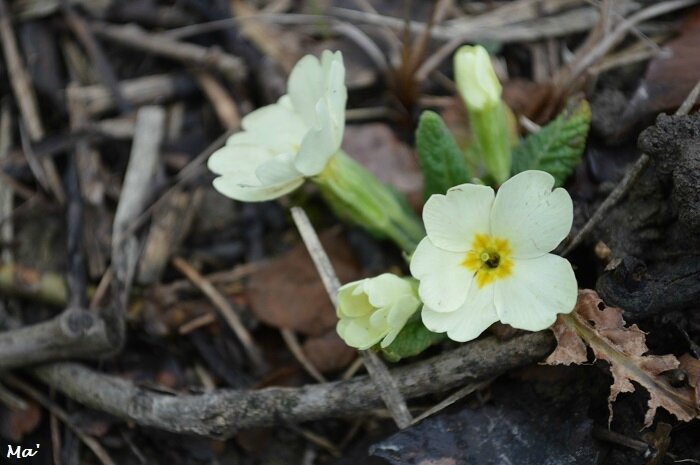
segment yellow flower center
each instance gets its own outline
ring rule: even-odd
[[[475,281],[478,287],[482,288],[498,279],[506,278],[512,273],[513,263],[510,245],[506,239],[498,238],[493,237],[487,234],[476,234],[472,244],[472,250],[466,253],[465,257],[461,264],[463,266],[469,270],[474,272]]]

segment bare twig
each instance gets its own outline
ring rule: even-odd
[[[0,218],[4,218],[0,226],[0,240],[4,245],[0,256],[3,262],[13,262],[13,254],[11,249],[8,245],[12,243],[13,237],[13,223],[12,219],[14,194],[11,185],[0,178]],[[4,100],[0,102],[0,163],[5,162],[12,144],[12,117],[9,100]]]
[[[66,226],[67,234],[67,259],[68,263],[66,277],[67,286],[69,294],[68,308],[85,308],[87,304],[87,296],[86,292],[87,282],[83,249],[83,200],[80,190],[76,154],[72,154],[68,161],[66,181],[67,187],[66,191],[67,197]]]
[[[137,275],[137,282],[144,285],[152,284],[160,280],[163,272],[172,256],[174,256],[189,232],[191,225],[201,199],[201,191],[189,192],[181,190],[171,195],[168,200],[155,210],[138,266]]]
[[[320,276],[326,290],[333,305],[337,307],[337,294],[340,284],[329,258],[324,249],[304,210],[298,207],[292,207],[291,212],[295,223]],[[401,429],[411,424],[411,415],[394,379],[390,375],[386,367],[376,354],[370,351],[361,351],[365,365],[375,385],[397,424]]]
[[[177,41],[162,35],[150,33],[135,25],[116,25],[104,23],[92,23],[92,30],[97,36],[120,44],[124,46],[178,60],[195,67],[203,67],[218,70],[225,76],[233,81],[239,81],[245,77],[246,73],[245,65],[239,58],[226,53],[218,48],[208,48],[189,43]]]
[[[200,328],[217,322],[216,316],[213,312],[209,312],[202,315],[193,319],[182,325],[178,329],[178,334],[185,335]]]
[[[119,90],[123,97],[135,106],[139,106],[155,102],[163,102],[172,98],[189,92],[195,88],[193,79],[185,74],[160,74],[125,80],[118,84]],[[86,86],[72,86],[67,89],[68,98],[73,102],[80,104],[88,115],[96,115],[114,109],[116,105],[113,95],[108,88],[102,85],[88,85]]]
[[[220,390],[205,394],[172,396],[141,389],[126,380],[98,373],[78,364],[58,363],[32,369],[33,374],[42,381],[82,404],[146,426],[174,432],[222,438],[229,437],[244,428],[279,425],[279,421],[300,422],[314,419],[361,415],[381,405],[381,394],[371,380],[364,376],[345,381],[305,386],[300,388],[269,388],[250,391]],[[410,398],[446,390],[457,386],[490,378],[513,368],[539,361],[549,353],[553,346],[553,337],[548,330],[500,342],[493,338],[487,338],[464,345],[435,357],[393,370],[391,374],[403,396]]]
[[[483,389],[492,383],[496,378],[491,378],[481,382],[468,384],[424,412],[413,419],[412,424],[415,424],[441,411],[468,395],[481,389]]]
[[[209,73],[203,72],[197,72],[196,76],[202,89],[214,108],[221,124],[227,131],[236,131],[240,129],[241,117],[236,104],[229,94],[225,87],[218,82],[215,77]]]
[[[69,309],[53,319],[30,326],[8,331],[0,334],[0,369],[5,369],[50,361],[74,358],[93,358],[103,356],[112,351],[113,347],[109,331],[102,320],[89,311],[78,309]]]
[[[31,140],[36,141],[44,137],[44,128],[40,118],[36,96],[33,89],[30,76],[22,60],[12,28],[10,14],[5,0],[0,0],[0,38],[11,85],[23,120],[25,124]]]
[[[34,150],[29,136],[27,136],[24,126],[20,123],[20,139],[23,151],[28,164],[32,172],[41,186],[46,190],[53,193],[59,203],[64,205],[65,201],[65,196],[58,171],[52,158],[48,157],[39,157]]]
[[[97,69],[102,81],[109,90],[114,100],[122,113],[128,113],[131,109],[131,105],[125,98],[119,86],[117,77],[110,63],[105,56],[99,43],[96,41],[92,32],[86,23],[73,9],[67,0],[61,0],[63,13],[68,25],[83,45],[90,57],[90,59]]]
[[[328,381],[324,377],[305,355],[294,331],[283,327],[280,331],[287,347],[288,347],[296,359],[302,366],[306,370],[308,374],[318,382],[323,383]]]
[[[128,227],[143,209],[151,192],[152,179],[158,165],[160,146],[164,136],[165,126],[165,112],[161,107],[149,106],[138,110],[136,132],[113,224],[112,249],[112,267],[114,271],[113,287],[114,297],[112,305],[103,311],[103,316],[122,342],[124,333],[124,319],[130,290],[136,268],[139,249],[138,241],[133,232]]]
[[[28,407],[27,402],[13,392],[9,390],[0,382],[0,404],[3,404],[11,409],[25,411]],[[2,381],[2,375],[0,372],[0,381]]]
[[[266,372],[266,364],[262,355],[256,345],[252,336],[240,319],[237,313],[227,299],[208,281],[197,271],[183,259],[179,257],[175,257],[172,261],[174,267],[182,273],[205,294],[224,318],[241,343],[255,370],[260,373]]]

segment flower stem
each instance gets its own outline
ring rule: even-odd
[[[511,164],[510,141],[505,113],[504,104],[500,100],[494,105],[488,105],[481,109],[472,108],[468,107],[469,120],[474,138],[482,155],[487,169],[496,182],[500,184],[510,177]]]
[[[419,218],[412,212],[405,199],[397,192],[381,183],[368,171],[343,152],[339,151],[330,159],[321,173],[312,179],[318,187],[324,199],[341,219],[359,225],[378,238],[388,238],[392,240],[408,254],[412,254],[418,243],[425,235],[425,231]]]

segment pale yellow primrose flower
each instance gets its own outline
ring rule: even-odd
[[[501,85],[492,66],[488,52],[481,46],[461,46],[454,55],[455,79],[458,90],[466,105],[474,109],[482,110],[488,106],[500,105],[502,89]]]
[[[337,315],[339,319],[336,329],[341,338],[350,346],[363,350],[368,349],[381,341],[380,347],[384,348],[391,344],[409,319],[419,308],[421,303],[417,296],[414,281],[409,278],[403,278],[386,273],[378,276],[346,284],[339,289]]]
[[[312,55],[305,56],[294,67],[288,81],[288,94],[281,97],[277,103],[263,107],[245,116],[242,121],[242,131],[230,137],[225,146],[217,151],[208,159],[208,169],[221,176],[215,179],[213,185],[223,195],[242,201],[261,201],[273,199],[288,193],[300,186],[306,177],[317,175],[323,170],[327,162],[340,148],[344,130],[347,92],[344,82],[345,72],[341,52],[324,51],[320,61]]]
[[[577,295],[577,283],[570,263],[563,258],[549,253],[565,238],[571,228],[573,217],[572,201],[566,190],[559,188],[553,190],[554,178],[548,173],[533,170],[520,173],[503,183],[495,196],[491,187],[469,184],[463,184],[449,189],[446,195],[433,195],[425,204],[423,214],[427,235],[418,246],[411,260],[410,268],[413,276],[420,280],[419,295],[423,302],[422,321],[430,331],[445,332],[450,339],[462,342],[474,339],[493,323],[499,320],[516,328],[535,331],[544,329],[554,323],[557,313],[568,313],[574,308]]]

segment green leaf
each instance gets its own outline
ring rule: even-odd
[[[396,362],[404,358],[418,355],[432,345],[442,341],[447,337],[444,333],[435,333],[428,330],[423,324],[419,317],[408,322],[394,340],[388,347],[381,349],[385,359],[392,362]]]
[[[566,110],[537,132],[529,135],[522,142],[512,153],[512,175],[526,170],[535,169],[547,172],[554,176],[556,186],[561,186],[579,163],[586,143],[591,117],[590,107],[586,100],[581,100],[573,110]]]
[[[416,143],[419,163],[424,177],[424,198],[428,199],[432,194],[444,194],[449,188],[469,181],[470,177],[463,154],[449,130],[438,114],[430,111],[425,111],[421,115],[416,134]]]

